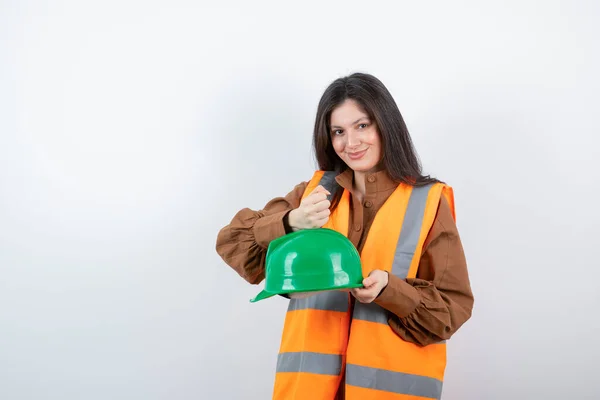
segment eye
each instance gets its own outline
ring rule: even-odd
[[[360,123],[359,128],[363,129],[367,127],[369,125],[365,123],[362,124],[361,125]]]
[[[334,130],[333,133],[335,135],[339,135],[344,132],[341,130]]]

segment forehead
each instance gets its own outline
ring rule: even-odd
[[[333,110],[331,114],[331,120],[329,124],[339,126],[350,125],[354,123],[361,118],[368,118],[368,115],[363,109],[356,101],[351,99],[347,99],[340,105]]]

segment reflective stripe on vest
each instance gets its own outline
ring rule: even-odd
[[[290,300],[286,316],[278,361],[273,399],[297,399],[332,400],[341,382],[343,369],[345,369],[345,396],[346,400],[371,399],[399,399],[398,395],[416,396],[420,398],[440,399],[446,360],[446,346],[444,342],[423,347],[404,341],[392,331],[388,324],[389,312],[375,303],[365,304],[356,302],[350,319],[350,296],[340,290],[316,294],[307,298]],[[403,279],[415,277],[424,240],[433,222],[440,196],[445,195],[453,208],[452,190],[444,185],[436,184],[423,187],[399,186],[377,213],[361,253],[363,275],[367,276],[373,269],[383,269]],[[344,189],[341,200],[324,227],[334,229],[347,236],[350,194]],[[333,194],[336,189],[335,172],[317,171],[306,188],[304,197],[320,184]]]
[[[282,353],[278,356],[277,371],[280,372],[302,372],[327,375],[339,375],[341,371],[342,361],[340,355],[326,354],[306,352],[288,352],[286,353]]]

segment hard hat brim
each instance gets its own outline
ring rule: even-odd
[[[252,303],[258,302],[258,301],[266,299],[274,296],[278,294],[276,293],[271,293],[264,290],[252,299],[249,301]]]

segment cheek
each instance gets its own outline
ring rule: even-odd
[[[382,146],[379,134],[377,133],[375,133],[371,141],[371,145],[373,149],[374,149],[377,157],[380,158],[381,156],[382,150]]]
[[[345,146],[342,138],[335,136],[336,137],[332,137],[331,141],[335,152],[339,154],[339,153],[343,152]]]
[[[378,139],[377,144],[377,152],[380,156],[382,152],[382,148],[381,143]]]

